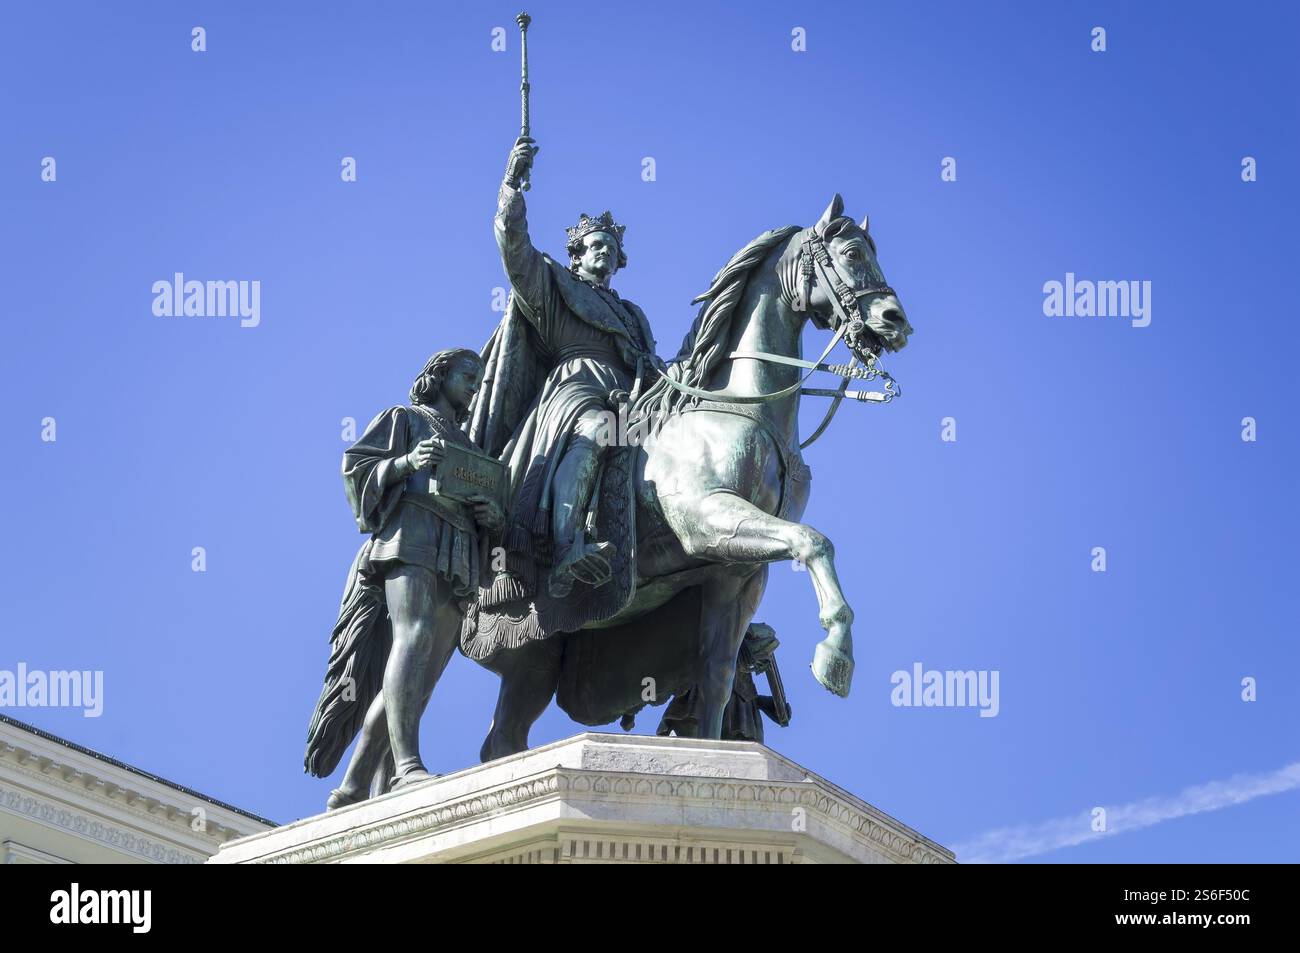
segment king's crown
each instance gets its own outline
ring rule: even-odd
[[[605,232],[614,236],[618,242],[621,249],[624,234],[625,226],[616,223],[610,211],[607,210],[597,217],[591,217],[585,214],[581,214],[578,223],[574,226],[567,228],[567,244],[571,247],[576,246],[585,236],[594,232]]]

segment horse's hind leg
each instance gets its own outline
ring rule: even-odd
[[[765,587],[768,569],[764,566],[748,577],[724,577],[703,587],[701,606],[701,664],[695,689],[697,700],[696,714],[698,738],[720,739],[725,708],[731,698],[738,652],[746,631],[761,599]]]
[[[491,667],[501,678],[498,699],[491,728],[480,752],[481,761],[486,762],[527,750],[529,729],[546,709],[555,693],[558,682],[562,643],[558,637],[529,643],[518,649],[500,651],[492,661]]]
[[[832,541],[812,527],[776,518],[731,492],[715,492],[694,503],[689,509],[668,516],[688,554],[724,563],[739,563],[799,560],[807,569],[819,600],[819,622],[828,635],[816,648],[812,667],[814,676],[827,689],[840,696],[848,695],[853,671],[851,628],[854,616],[842,592],[834,565]]]

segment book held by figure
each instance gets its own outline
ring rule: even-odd
[[[448,442],[443,459],[434,469],[430,482],[430,492],[463,503],[472,503],[475,496],[495,501],[504,513],[507,504],[508,476],[506,466],[494,458],[470,448]]]

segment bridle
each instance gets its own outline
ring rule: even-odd
[[[817,360],[812,361],[761,351],[732,351],[727,359],[753,359],[807,369],[805,373],[791,385],[769,394],[728,396],[675,381],[665,373],[660,378],[677,391],[699,399],[728,404],[764,404],[796,394],[831,398],[832,402],[820,424],[811,436],[800,444],[800,450],[808,447],[827,429],[844,398],[866,403],[888,403],[902,393],[896,381],[880,364],[877,352],[858,344],[867,328],[858,299],[884,294],[897,295],[891,287],[882,283],[855,291],[842,278],[818,229],[810,229],[801,244],[798,261],[799,285],[791,306],[797,312],[807,311],[810,306],[813,284],[817,283],[830,302],[837,321],[833,336]],[[825,360],[842,339],[847,339],[851,349],[865,350],[867,355],[861,367],[857,366],[858,358],[851,353],[848,364],[826,364]],[[807,388],[803,386],[814,371],[824,371],[842,377],[837,389]],[[849,391],[849,381],[870,381],[878,378],[884,383],[881,391]]]

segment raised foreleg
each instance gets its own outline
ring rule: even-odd
[[[720,490],[690,503],[686,509],[666,514],[688,555],[725,563],[749,563],[799,560],[808,570],[819,604],[819,621],[828,636],[816,646],[812,667],[814,676],[826,688],[837,695],[848,696],[854,667],[851,630],[854,615],[843,594],[834,565],[834,549],[830,540],[812,527],[774,517],[734,493]]]

